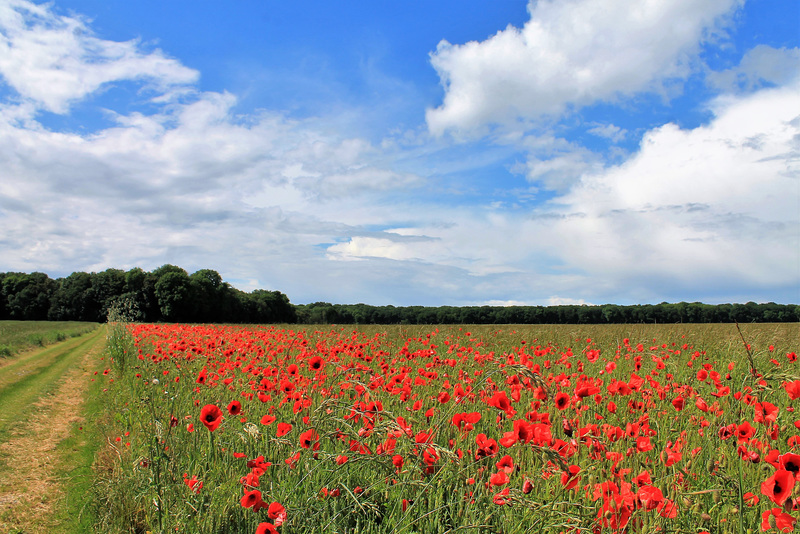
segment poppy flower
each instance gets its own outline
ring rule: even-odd
[[[513,459],[510,455],[506,455],[496,463],[496,467],[507,474],[511,474],[514,469],[514,464]]]
[[[288,423],[280,422],[277,426],[276,437],[281,437],[287,434],[291,431],[293,427],[292,425]]]
[[[658,505],[657,510],[660,515],[665,518],[671,519],[677,517],[677,507],[674,502],[668,499],[666,499]]]
[[[508,483],[510,479],[508,475],[503,471],[499,471],[492,475],[489,480],[489,483],[494,486],[498,486],[503,485]]]
[[[227,406],[228,411],[231,416],[235,416],[241,413],[242,409],[241,404],[239,401],[233,401]]]
[[[277,502],[272,502],[269,506],[267,512],[269,518],[274,520],[274,525],[277,527],[281,526],[285,521],[287,517],[287,513],[284,506]]]
[[[559,392],[555,398],[555,404],[558,410],[563,410],[570,406],[570,399],[569,395],[563,392]]]
[[[404,462],[404,458],[400,455],[394,455],[392,458],[392,462],[393,464],[396,468],[398,473],[399,473],[403,466]]]
[[[745,422],[737,426],[736,434],[738,441],[749,441],[751,437],[755,434],[755,429],[750,425],[749,421],[745,421]]]
[[[794,475],[790,472],[784,469],[779,469],[770,477],[761,484],[761,492],[777,505],[781,506],[791,494],[795,484]]]
[[[743,499],[745,503],[746,504],[751,507],[756,505],[759,503],[760,499],[756,494],[755,496],[752,492],[748,492],[743,495]]]
[[[211,432],[215,431],[221,423],[222,419],[222,412],[220,408],[212,404],[208,404],[201,409],[200,418],[201,421],[206,427]]]
[[[263,522],[258,525],[255,534],[279,534],[275,526],[271,523]]]
[[[244,496],[240,499],[241,506],[245,508],[250,508],[257,505],[262,502],[262,496],[260,490],[252,490],[250,491],[246,491]]]
[[[773,518],[775,528],[776,528],[781,532],[793,532],[794,528],[793,527],[797,520],[789,514],[785,513],[779,508],[773,508],[769,510],[762,512],[762,521],[761,528],[762,532],[766,532],[772,528],[771,521],[769,521]]]
[[[784,388],[792,401],[793,400],[800,398],[800,380],[796,380],[791,382],[785,382],[782,384]]]
[[[779,464],[781,468],[792,473],[797,480],[800,475],[800,455],[792,453],[785,453],[779,457]]]
[[[524,481],[523,485],[522,490],[524,494],[530,494],[533,489],[533,483],[530,479],[526,478]]]
[[[309,360],[308,365],[310,370],[314,371],[318,371],[322,369],[324,365],[324,360],[318,356],[314,356]]]
[[[562,472],[561,477],[561,483],[565,490],[570,490],[576,487],[581,478],[576,475],[580,472],[580,467],[576,465],[570,465],[567,471]]]
[[[300,446],[307,449],[311,448],[312,446],[316,449],[318,446],[319,435],[317,433],[313,428],[301,433],[299,440],[300,440]]]
[[[505,488],[493,496],[493,501],[495,505],[502,506],[508,502],[509,488]]]
[[[262,417],[261,422],[262,425],[269,425],[275,421],[276,419],[275,417],[268,414]]]
[[[755,411],[754,418],[755,422],[764,424],[776,422],[778,413],[779,411],[777,407],[769,402],[764,401],[755,403],[754,407]]]

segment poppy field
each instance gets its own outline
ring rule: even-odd
[[[451,532],[640,533],[649,532],[700,533],[793,532],[800,513],[800,392],[797,325],[636,325],[632,326],[376,327],[331,326],[302,329],[268,326],[116,324],[110,327],[111,362],[104,378],[113,431],[98,483],[105,531],[219,533],[446,533]]]

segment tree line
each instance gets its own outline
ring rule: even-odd
[[[440,307],[410,306],[403,307],[319,302],[294,306],[282,292],[257,289],[248,293],[232,287],[214,270],[202,269],[191,274],[179,267],[167,264],[149,272],[137,267],[127,271],[110,269],[97,273],[75,272],[64,278],[51,279],[46,273],[0,273],[0,319],[25,320],[67,320],[105,322],[111,309],[121,312],[130,320],[146,322],[220,323],[383,324],[547,324],[785,322],[800,322],[800,306],[795,304],[757,303],[711,305],[698,302],[688,302],[632,305],[486,306]]]
[[[659,323],[800,322],[800,306],[769,303],[723,304],[713,305],[696,302],[665,303],[650,305],[569,305],[547,306],[474,306],[460,307],[446,306],[434,307],[412,306],[406,307],[384,306],[372,306],[364,304],[346,305],[317,302],[312,304],[296,306],[298,322],[309,324],[339,323],[344,324],[602,324]]]
[[[248,293],[232,287],[214,270],[202,269],[189,275],[183,268],[167,264],[149,272],[137,267],[127,271],[111,269],[96,273],[75,272],[64,278],[51,279],[47,274],[39,272],[27,273],[12,272],[0,273],[0,319],[106,322],[110,310],[121,312],[130,320],[147,322],[228,323],[296,323],[296,313],[287,296],[280,292],[258,289]]]

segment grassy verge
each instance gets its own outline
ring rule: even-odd
[[[39,348],[54,344],[90,332],[98,327],[98,323],[43,321],[0,321],[0,358],[9,358],[18,354],[34,348]]]

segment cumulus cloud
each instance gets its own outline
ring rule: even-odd
[[[800,85],[797,80],[780,88],[764,89],[748,96],[720,97],[712,105],[716,117],[707,125],[686,131],[670,123],[646,133],[638,153],[623,164],[595,174],[586,174],[572,190],[556,200],[567,208],[561,213],[581,216],[555,219],[549,227],[554,236],[568,244],[570,262],[582,266],[602,279],[613,279],[620,285],[646,279],[697,291],[700,287],[719,284],[789,288],[797,285],[800,242],[800,214],[798,196],[800,145]]]
[[[159,91],[160,98],[174,86],[188,84],[198,80],[198,72],[182,65],[177,61],[167,57],[160,51],[143,52],[138,41],[118,42],[101,39],[92,35],[83,19],[54,14],[49,5],[40,5],[24,0],[10,0],[0,4],[0,74],[22,99],[31,101],[42,108],[55,113],[64,113],[69,110],[70,104],[96,91],[109,82],[128,80],[146,81]]]
[[[522,118],[533,119],[559,113],[570,107],[578,107],[644,91],[662,90],[668,80],[685,77],[690,71],[700,44],[722,25],[723,18],[740,4],[742,0],[710,0],[702,2],[687,0],[642,2],[635,0],[531,0],[528,6],[530,19],[522,29],[510,26],[484,41],[455,45],[443,40],[431,56],[431,62],[439,74],[445,93],[443,105],[427,111],[426,118],[430,131],[439,135],[446,131],[468,132],[492,123],[512,123]]]

